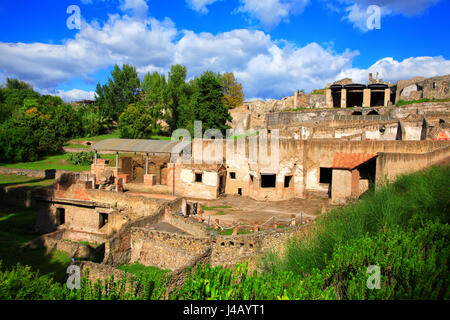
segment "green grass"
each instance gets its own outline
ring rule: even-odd
[[[44,187],[52,185],[55,181],[52,179],[43,179],[35,178],[27,176],[9,175],[1,175],[0,173],[0,187],[3,186],[13,186],[11,185],[18,187]]]
[[[34,226],[36,214],[35,209],[13,208],[15,207],[6,208],[4,207],[0,209],[0,258],[3,262],[3,267],[11,267],[15,265],[19,262],[22,264],[31,266],[34,271],[39,270],[41,274],[51,276],[57,281],[63,281],[67,278],[66,271],[68,264],[70,260],[65,252],[55,251],[50,254],[45,254],[45,248],[33,249],[24,248],[21,246],[34,239],[39,235],[34,232]]]
[[[221,209],[228,209],[233,208],[230,206],[225,205],[221,206],[211,206],[213,207],[202,206],[202,209],[205,211],[215,211],[217,215],[226,215],[227,213],[222,210],[218,210]]]
[[[119,139],[120,137],[120,133],[118,130],[114,130],[113,132],[96,136],[90,137],[85,137],[73,139],[72,141],[80,141],[78,142],[87,141],[99,141],[109,139]],[[171,140],[171,137],[154,135],[156,136],[151,136],[150,139],[159,140]]]
[[[325,93],[325,89],[315,89],[317,90],[313,90],[311,93],[311,94],[316,95],[321,95]]]
[[[101,135],[90,137],[85,137],[73,139],[72,141],[99,141],[103,140],[108,139],[120,138],[120,132],[116,130],[110,133]]]
[[[90,147],[90,146],[79,144],[65,144],[64,147],[69,148],[85,149],[89,149]]]
[[[233,233],[233,229],[220,230],[216,230],[213,228],[207,228],[208,231],[218,233],[216,234],[223,235],[232,235]],[[239,231],[238,229],[238,235],[247,234],[251,233],[251,231],[249,230],[244,229],[240,229]]]
[[[286,244],[286,255],[282,258],[273,252],[263,257],[264,269],[288,270],[296,273],[310,273],[315,268],[324,268],[327,264],[327,257],[331,257],[336,247],[366,236],[373,236],[387,232],[393,228],[398,227],[404,230],[409,227],[416,227],[421,226],[427,221],[439,221],[444,224],[449,222],[448,208],[450,196],[450,166],[434,167],[426,171],[401,176],[392,184],[388,184],[375,191],[370,191],[359,201],[341,208],[336,208],[317,218],[313,229],[308,236],[300,240],[292,240]]]
[[[431,102],[450,102],[450,98],[442,99],[429,99],[426,98],[422,99],[410,101],[399,100],[396,105],[398,107],[402,106],[407,105],[418,103]]]
[[[40,160],[32,162],[7,163],[0,163],[0,167],[21,169],[36,170],[52,170],[50,169],[73,171],[78,172],[91,170],[89,165],[85,166],[76,166],[70,163],[67,159],[67,154],[58,154],[60,155],[47,156]]]
[[[157,267],[151,266],[145,266],[136,262],[133,264],[124,264],[118,267],[117,269],[128,272],[129,273],[137,275],[142,274],[150,276],[154,279],[154,277],[159,278],[165,275],[171,271],[169,270],[165,270]]]
[[[89,171],[91,170],[91,165],[74,165],[68,161],[68,153],[64,153],[59,155],[47,156],[40,160],[32,162],[6,163],[0,163],[0,167],[9,168],[21,169],[34,170],[52,170],[50,169],[62,170],[78,172]],[[99,158],[106,159],[110,160],[110,166],[114,167],[115,165],[116,154],[99,154]],[[125,156],[133,156],[135,153],[120,153],[118,157]]]

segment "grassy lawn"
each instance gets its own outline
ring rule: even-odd
[[[26,176],[10,175],[1,175],[0,173],[0,187],[3,186],[10,186],[14,185],[16,187],[44,187],[49,186],[54,183],[54,179],[43,179]]]
[[[118,267],[117,269],[128,272],[129,273],[137,275],[141,273],[151,276],[151,278],[159,278],[170,272],[170,270],[166,270],[158,268],[159,267],[149,266],[145,266],[136,262],[133,264],[125,264]]]
[[[83,171],[89,171],[91,166],[76,166],[70,163],[67,159],[67,154],[61,154],[59,155],[47,156],[40,160],[32,162],[7,163],[0,163],[0,167],[21,169],[38,170],[51,170],[49,169],[63,170],[80,172]]]
[[[52,169],[79,172],[86,171],[90,171],[91,167],[90,165],[79,165],[77,166],[70,163],[67,158],[69,153],[59,155],[47,156],[40,160],[32,162],[6,163],[0,163],[0,167],[9,168],[21,169],[36,170],[48,170]],[[115,167],[116,154],[100,154],[98,158],[106,159],[110,160],[110,166]],[[120,153],[119,156],[132,156],[135,154],[127,153]]]
[[[64,147],[69,148],[87,149],[91,148],[90,147],[90,146],[79,144],[65,144]]]
[[[227,213],[222,210],[218,210],[221,209],[230,209],[233,207],[224,205],[225,206],[211,206],[213,207],[202,206],[202,209],[205,211],[215,211],[217,215],[226,215]]]
[[[77,138],[72,140],[73,142],[92,141],[99,141],[109,139],[119,139],[120,137],[120,132],[117,130],[114,131],[110,133],[91,137],[89,137]],[[159,140],[171,140],[171,137],[163,136],[151,136],[150,139]],[[71,143],[70,147],[74,147],[76,145]]]
[[[91,137],[86,137],[74,139],[71,141],[99,141],[103,140],[108,139],[120,138],[120,134],[117,130],[110,133]]]
[[[50,254],[45,254],[45,248],[33,249],[26,249],[21,246],[34,239],[39,235],[34,232],[35,215],[36,213],[34,209],[29,209],[9,207],[10,208],[0,208],[0,258],[3,262],[3,267],[8,268],[15,265],[19,262],[23,265],[27,265],[31,266],[33,270],[39,270],[41,274],[48,274],[56,280],[61,282],[67,280],[66,270],[70,260],[65,252],[55,251]]]

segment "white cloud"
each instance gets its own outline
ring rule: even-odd
[[[267,29],[271,29],[283,21],[289,21],[289,16],[295,14],[301,13],[309,2],[309,0],[263,0],[265,1],[257,0],[240,0],[241,4],[239,8],[235,11],[247,14],[250,19],[255,19],[261,22],[262,25]]]
[[[196,11],[204,14],[208,13],[208,11],[207,6],[221,0],[186,0],[186,1],[190,8],[191,8]]]
[[[64,101],[69,102],[81,100],[94,100],[95,98],[95,92],[93,91],[86,91],[78,89],[74,89],[67,91],[57,90],[57,94],[53,94],[61,97]]]
[[[139,19],[143,19],[147,18],[148,14],[148,6],[145,0],[121,0],[122,4],[121,3],[120,9],[125,12],[131,10],[132,14],[132,16]]]
[[[399,62],[391,58],[381,59],[366,70],[353,67],[353,58],[360,53],[350,50],[335,52],[332,44],[321,45],[313,43],[300,47],[287,41],[275,41],[265,32],[256,30],[238,29],[216,34],[206,33],[198,33],[188,30],[179,31],[169,18],[162,21],[151,18],[140,20],[129,16],[111,15],[104,25],[93,22],[89,24],[84,21],[81,29],[74,38],[57,45],[38,43],[8,43],[0,42],[0,78],[15,77],[31,83],[34,87],[53,92],[61,84],[77,77],[90,81],[90,76],[100,69],[105,69],[115,64],[133,64],[142,77],[147,72],[167,72],[172,64],[180,63],[186,66],[189,78],[196,76],[207,70],[218,72],[233,72],[242,84],[247,98],[257,97],[266,98],[279,98],[292,94],[295,90],[302,89],[309,90],[322,87],[326,84],[347,76],[352,77],[355,81],[366,82],[369,72],[379,72],[385,80],[407,79],[416,76],[432,76],[450,73],[449,61],[441,57],[413,57]],[[58,93],[67,97],[92,97],[92,92],[72,91]]]
[[[351,68],[344,70],[337,75],[336,79],[341,79],[347,77],[352,78],[354,82],[366,83],[368,78],[368,74],[371,73],[374,75],[378,72],[380,77],[385,81],[395,81],[413,78],[413,77],[420,76],[426,77],[439,76],[450,74],[450,60],[446,60],[442,56],[432,57],[425,57],[412,57],[399,61],[395,60],[391,57],[380,59],[367,69]]]

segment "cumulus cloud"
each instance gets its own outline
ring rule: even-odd
[[[237,9],[236,12],[240,12],[246,14],[250,19],[259,21],[266,29],[270,29],[276,26],[283,21],[289,21],[289,16],[295,14],[301,13],[309,2],[309,0],[263,0],[265,1],[257,0],[240,0],[241,4]]]
[[[351,68],[344,70],[336,76],[338,80],[347,77],[352,78],[354,82],[366,83],[368,76],[369,72],[374,75],[378,72],[380,77],[385,81],[395,81],[412,78],[418,76],[430,77],[435,76],[440,76],[450,74],[450,60],[446,60],[442,56],[432,57],[423,56],[425,57],[412,57],[399,61],[396,60],[391,57],[380,59],[367,69]]]
[[[128,11],[132,11],[132,16],[138,19],[143,19],[147,18],[148,14],[148,6],[145,0],[122,0],[122,5],[121,3],[120,9],[126,12]]]
[[[212,4],[218,1],[222,1],[220,0],[186,0],[186,1],[190,8],[191,8],[196,11],[204,14],[208,13],[208,11],[207,6]]]
[[[53,94],[62,98],[64,101],[69,102],[81,100],[94,100],[95,98],[95,92],[93,91],[86,91],[78,89],[71,89],[73,90],[65,91],[61,90],[57,90],[56,94]]]
[[[360,53],[353,50],[334,52],[332,44],[322,45],[311,43],[301,47],[287,41],[274,40],[265,32],[256,30],[238,29],[216,34],[208,33],[198,33],[188,30],[179,31],[169,18],[162,21],[148,17],[144,20],[136,19],[127,15],[111,15],[106,23],[100,26],[97,22],[88,23],[84,22],[81,29],[74,38],[57,45],[38,43],[8,43],[0,42],[0,78],[13,77],[29,82],[35,87],[54,92],[58,86],[76,77],[92,82],[91,75],[101,69],[105,69],[115,64],[133,64],[141,76],[148,72],[166,73],[172,64],[178,63],[187,66],[189,79],[207,70],[218,72],[233,72],[242,84],[247,98],[259,97],[264,98],[280,98],[291,94],[298,89],[311,90],[345,77],[351,77],[356,81],[365,82],[369,72],[379,72],[385,80],[407,79],[418,75],[431,76],[450,73],[449,61],[441,57],[414,57],[400,61],[389,58],[379,60],[366,70],[353,67],[353,58]],[[67,98],[79,99],[92,96],[91,92],[72,90],[57,93]]]

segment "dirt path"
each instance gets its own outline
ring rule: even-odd
[[[296,221],[300,223],[300,216],[304,219],[308,218],[313,219],[319,214],[323,205],[328,206],[328,199],[317,198],[303,199],[294,199],[290,200],[273,202],[265,201],[258,201],[245,197],[230,195],[214,200],[205,200],[201,201],[203,206],[205,206],[204,215],[207,220],[210,219],[213,224],[215,219],[219,219],[221,225],[225,227],[234,225],[238,223],[253,224],[261,224],[274,216],[282,225],[282,220],[289,220],[293,215],[297,216]]]

